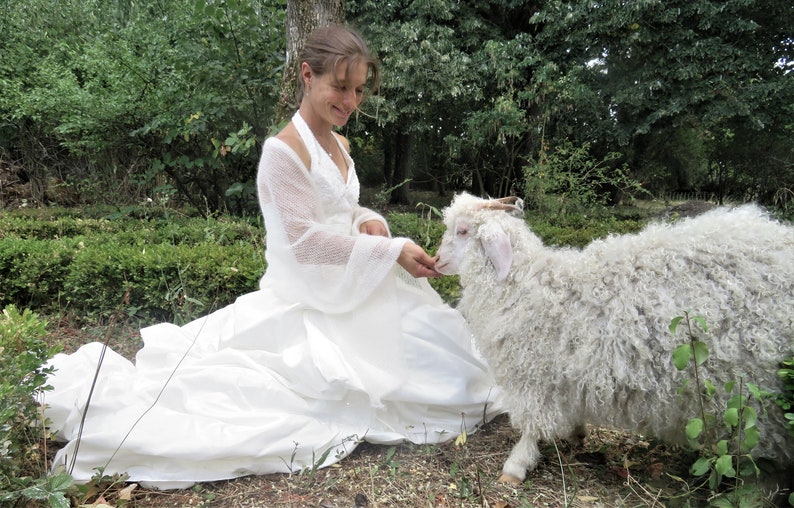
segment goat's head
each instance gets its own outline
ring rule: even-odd
[[[491,200],[479,198],[463,192],[456,196],[450,206],[444,209],[444,221],[446,228],[438,254],[436,269],[441,273],[447,275],[459,273],[467,255],[471,250],[481,248],[492,264],[500,281],[505,279],[512,265],[512,248],[510,239],[498,220],[493,220],[494,215],[506,212],[515,213],[523,213],[523,201],[515,197],[511,197]]]

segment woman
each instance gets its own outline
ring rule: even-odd
[[[495,415],[493,382],[471,342],[470,334],[460,314],[445,305],[424,278],[436,276],[434,259],[407,238],[391,238],[384,218],[358,205],[359,185],[347,141],[332,130],[345,124],[362,101],[367,86],[377,83],[378,67],[360,36],[340,26],[318,29],[309,38],[301,55],[299,109],[285,129],[265,142],[258,172],[258,190],[267,233],[267,269],[258,291],[242,296],[233,304],[182,327],[163,323],[141,330],[144,343],[134,365],[108,350],[88,411],[80,441],[76,437],[101,345],[88,344],[72,355],[59,355],[51,362],[58,369],[50,381],[55,389],[47,394],[47,414],[60,438],[69,442],[56,456],[55,466],[72,467],[75,480],[87,482],[99,467],[106,473],[128,473],[129,479],[160,488],[185,487],[197,482],[331,465],[351,452],[360,441],[376,443],[437,443],[474,430],[484,416]]]

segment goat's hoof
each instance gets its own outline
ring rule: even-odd
[[[502,473],[496,482],[501,483],[516,485],[521,484],[522,480],[512,475],[506,473]]]

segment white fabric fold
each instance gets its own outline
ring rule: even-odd
[[[46,393],[45,412],[64,447],[57,453],[53,467],[69,464],[77,452],[73,477],[85,483],[102,467],[105,473],[128,473],[130,480],[161,488],[182,488],[198,482],[327,466],[347,456],[361,440],[377,443],[435,443],[456,437],[463,429],[471,433],[483,419],[501,412],[492,378],[473,345],[468,327],[459,313],[443,303],[424,278],[418,282],[394,264],[405,240],[358,234],[357,221],[383,218],[358,206],[358,182],[351,158],[347,183],[330,159],[312,149],[312,168],[307,168],[287,145],[272,137],[264,145],[258,180],[266,231],[268,268],[258,290],[240,297],[232,304],[185,325],[159,324],[140,330],[144,343],[133,364],[113,351],[106,352],[78,448],[77,437],[92,378],[102,347],[94,342],[69,355],[58,355],[50,361],[56,370],[49,380],[55,390]],[[303,139],[307,146],[317,142],[311,137]]]

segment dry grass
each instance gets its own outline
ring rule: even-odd
[[[514,486],[496,483],[502,463],[518,434],[509,427],[506,417],[500,417],[486,425],[460,446],[452,442],[441,445],[424,446],[407,444],[392,446],[361,444],[352,455],[332,467],[290,475],[282,474],[248,477],[202,484],[184,491],[148,491],[137,487],[127,506],[161,508],[178,506],[303,508],[404,507],[609,507],[664,506],[659,488],[648,484],[654,474],[661,480],[670,458],[663,448],[651,446],[637,437],[598,429],[591,432],[589,443],[583,447],[560,444],[558,456],[554,446],[546,447],[543,462],[522,485]],[[111,491],[105,498],[111,505],[115,502]]]
[[[452,443],[428,446],[405,444],[396,446],[360,445],[351,456],[328,468],[300,473],[254,476],[199,484],[188,490],[154,491],[132,484],[101,485],[89,496],[75,501],[75,506],[149,508],[185,507],[348,508],[422,507],[501,508],[545,507],[596,508],[706,506],[707,489],[696,490],[681,479],[686,473],[679,452],[646,442],[639,436],[602,429],[592,429],[586,446],[546,445],[544,460],[519,486],[496,483],[502,463],[517,435],[503,416],[488,424],[460,447]],[[778,506],[787,506],[781,498]]]

